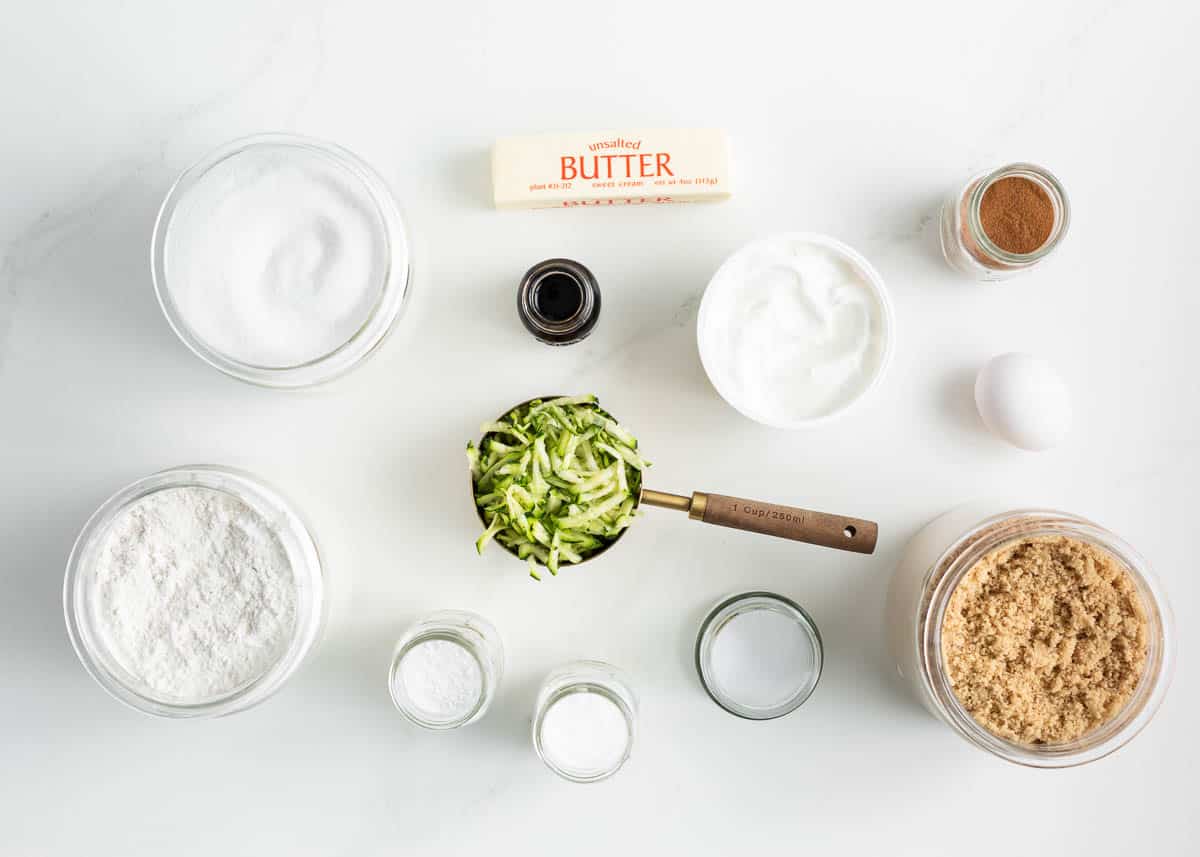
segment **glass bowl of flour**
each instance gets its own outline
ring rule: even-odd
[[[270,387],[293,388],[322,383],[351,370],[379,347],[400,317],[410,290],[410,243],[401,213],[383,178],[354,154],[331,143],[292,135],[263,134],[224,144],[182,173],[165,197],[153,232],[152,272],[156,294],[167,320],[181,340],[204,361],[235,378]]]
[[[140,479],[109,498],[87,521],[69,557],[64,586],[64,608],[69,637],[84,668],[111,695],[141,712],[169,718],[218,717],[251,708],[276,692],[299,667],[318,640],[324,620],[325,584],[318,548],[307,527],[281,495],[250,474],[222,467],[201,465],[175,468]]]

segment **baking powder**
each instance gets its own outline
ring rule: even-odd
[[[115,660],[155,697],[171,702],[196,703],[226,696],[265,674],[287,651],[296,625],[297,590],[290,561],[275,531],[258,512],[230,493],[209,488],[190,486],[158,490],[120,511],[103,536],[94,567],[94,624],[101,642]]]
[[[378,208],[363,181],[330,154],[296,145],[261,144],[239,151],[207,169],[181,197],[170,221],[165,244],[166,288],[185,324],[212,349],[240,363],[269,368],[291,368],[322,358],[344,345],[363,327],[381,298],[388,267],[388,240]]]
[[[395,680],[401,684],[406,698],[423,716],[439,721],[457,720],[466,717],[476,707],[483,692],[483,675],[479,663],[469,650],[459,643],[443,639],[430,639],[415,645],[404,654],[400,662]]]

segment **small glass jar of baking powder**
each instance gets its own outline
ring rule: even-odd
[[[1070,219],[1070,208],[1066,192],[1057,178],[1046,169],[1030,163],[1015,163],[974,175],[962,186],[954,190],[944,202],[940,216],[940,236],[943,255],[950,266],[973,279],[981,281],[1000,281],[1029,270],[1051,254],[1066,234]],[[1011,186],[1024,188],[1028,198],[1044,210],[1040,212],[1045,231],[1038,236],[1041,240],[1036,247],[1018,247],[1012,244],[1008,250],[985,229],[985,197],[992,188],[1003,189],[1006,179]],[[998,221],[1017,216],[1015,212],[1001,212]]]
[[[583,660],[569,663],[555,670],[545,679],[537,697],[533,720],[532,737],[536,753],[549,768],[565,779],[579,783],[599,782],[615,774],[630,757],[636,730],[636,698],[628,681],[619,669],[602,661]]]
[[[1014,509],[1007,504],[983,502],[960,507],[932,521],[911,539],[891,580],[885,616],[898,673],[926,708],[971,744],[1008,761],[1040,768],[1069,767],[1097,760],[1122,747],[1144,728],[1157,710],[1167,691],[1174,663],[1173,621],[1164,591],[1143,558],[1132,547],[1111,532],[1083,518],[1063,512],[1041,509]],[[942,653],[943,626],[952,594],[970,570],[984,557],[1019,540],[1063,536],[1098,548],[1114,557],[1128,573],[1145,611],[1147,648],[1145,665],[1132,697],[1112,718],[1072,741],[1059,744],[1022,744],[994,735],[973,718],[956,696]]]
[[[396,644],[388,679],[390,695],[398,710],[414,724],[432,730],[446,730],[464,726],[481,718],[491,705],[503,675],[504,653],[501,638],[491,623],[474,613],[457,610],[446,610],[431,614],[410,627]]]

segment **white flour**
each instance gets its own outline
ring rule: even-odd
[[[608,773],[621,764],[627,752],[630,740],[629,726],[620,708],[604,694],[588,691],[574,691],[566,694],[553,703],[541,718],[540,741],[543,754],[557,768],[576,774]]]
[[[483,681],[481,669],[474,656],[462,645],[448,640],[432,639],[416,645],[405,654],[400,663],[397,678],[409,700],[420,714],[438,721],[460,720],[474,709],[483,691]]]
[[[297,591],[289,559],[275,532],[258,512],[230,494],[203,486],[163,489],[142,499],[119,514],[104,537],[93,573],[97,593],[93,614],[101,641],[119,664],[139,679],[154,695],[168,701],[197,702],[224,696],[266,673],[287,650],[296,624]]]

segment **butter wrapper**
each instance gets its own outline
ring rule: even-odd
[[[662,129],[499,138],[492,151],[493,204],[500,209],[564,208],[723,201],[731,195],[728,140],[724,131],[712,129]]]

